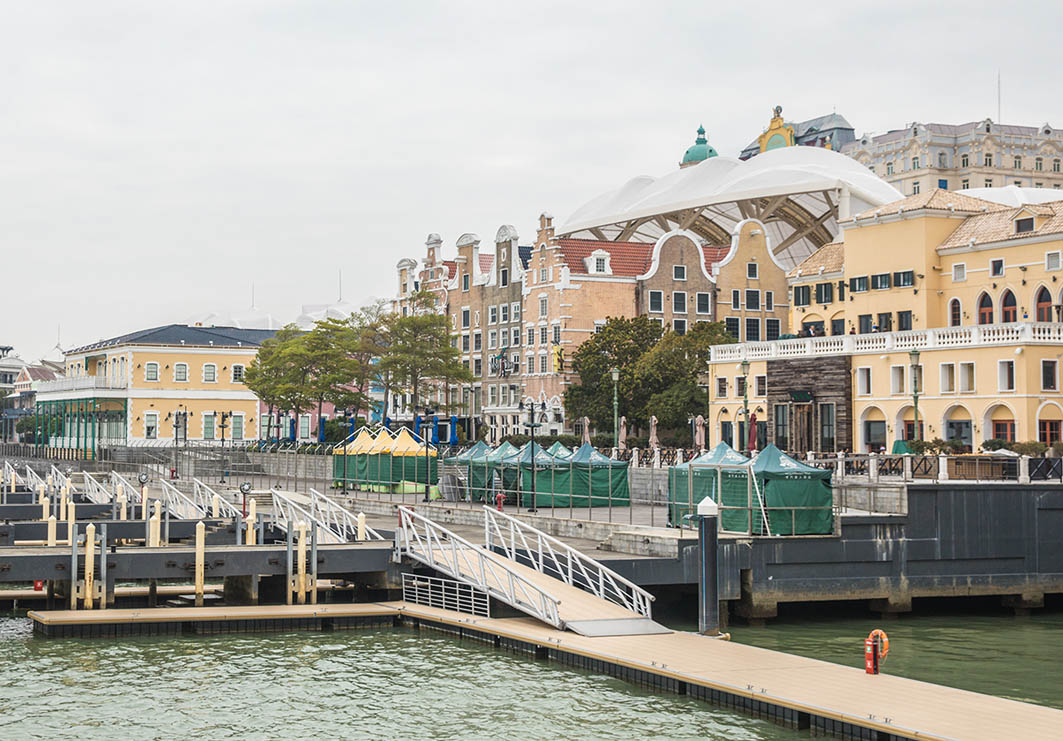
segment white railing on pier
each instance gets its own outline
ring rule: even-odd
[[[89,472],[84,472],[84,495],[92,502],[96,504],[107,504],[111,503],[114,497],[113,493],[102,484]]]
[[[17,485],[23,481],[23,477],[19,476],[15,468],[11,465],[9,461],[5,460],[4,463],[2,484],[9,487],[11,482],[13,482]]]
[[[341,536],[313,517],[308,510],[274,487],[273,491],[272,523],[275,527],[287,533],[290,528],[297,526],[300,522],[305,523],[308,529],[315,523],[318,527],[318,538],[320,543],[341,544],[346,542]]]
[[[465,582],[454,580],[420,575],[404,572],[402,578],[403,601],[414,604],[470,614],[490,618],[490,600],[486,593]]]
[[[485,506],[485,543],[488,550],[499,546],[507,558],[531,566],[541,573],[559,579],[569,585],[581,588],[600,598],[622,606],[651,619],[651,604],[655,598],[647,591],[590,557],[555,538],[510,515]]]
[[[319,524],[331,530],[340,536],[346,542],[358,542],[358,524],[357,517],[351,512],[327,496],[311,488],[309,512]],[[364,525],[366,540],[386,540],[383,536],[366,524]]]
[[[47,486],[46,482],[28,463],[25,467],[26,473],[24,479],[26,486],[35,493],[38,491],[40,486]]]
[[[191,498],[193,503],[196,507],[209,514],[210,518],[214,516],[214,502],[216,496],[218,504],[218,517],[226,519],[242,518],[242,513],[228,499],[197,478],[193,478],[193,493]]]
[[[520,573],[512,562],[464,539],[414,511],[400,506],[400,527],[396,534],[396,550],[401,555],[406,555],[446,575],[469,584],[511,606],[559,629],[564,629],[564,624],[559,614],[559,600]]]
[[[73,484],[69,477],[53,464],[50,466],[50,474],[56,488],[61,488],[69,486],[70,491],[74,490]]]
[[[172,516],[182,519],[196,520],[206,518],[210,516],[208,511],[200,508],[196,503],[167,480],[159,479],[163,491],[161,499]]]
[[[124,496],[128,504],[142,504],[142,496],[141,487],[133,484],[127,479],[115,470],[110,472],[112,486],[116,497],[119,490],[117,485],[121,485]]]

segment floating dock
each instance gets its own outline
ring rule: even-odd
[[[898,739],[1059,739],[1063,730],[1063,711],[889,675],[866,675],[862,670],[684,632],[596,637],[556,629],[532,618],[487,618],[403,602],[314,605],[238,606],[29,612],[39,635],[73,637],[198,634],[404,626],[433,629],[526,655],[616,677],[650,689],[690,696],[795,729],[808,729],[815,735],[882,741]]]

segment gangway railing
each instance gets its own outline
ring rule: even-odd
[[[218,505],[218,516],[227,519],[242,518],[242,513],[228,499],[197,478],[193,478],[193,493],[191,498],[194,505],[211,516],[214,514],[214,504],[216,496]]]
[[[25,467],[26,473],[24,479],[25,484],[32,492],[37,492],[39,486],[47,486],[46,482],[28,463]]]
[[[358,542],[358,524],[357,517],[351,512],[327,496],[311,488],[309,512],[319,524],[331,530],[343,538],[344,542]],[[367,524],[363,524],[367,540],[386,540],[381,534]]]
[[[629,580],[578,550],[516,518],[485,506],[485,545],[490,550],[496,546],[500,547],[506,557],[534,568],[539,572],[590,592],[596,596],[624,607],[647,618],[651,618],[651,607],[654,596]]]
[[[73,491],[73,483],[68,476],[52,463],[50,469],[50,474],[54,483],[57,488],[69,487],[69,490]]]
[[[275,488],[271,490],[273,495],[272,524],[277,528],[287,533],[290,528],[297,526],[300,522],[305,523],[308,529],[316,523],[318,527],[317,531],[320,542],[331,544],[341,544],[346,542],[341,536],[313,517],[310,512],[286,495]]]
[[[167,480],[160,479],[163,494],[161,499],[171,515],[182,519],[201,519],[210,517],[210,513],[206,510],[200,508],[196,503]]]
[[[114,497],[113,493],[102,484],[89,472],[84,472],[84,494],[92,503],[99,504],[107,504],[111,503]]]
[[[400,527],[396,534],[396,550],[401,555],[406,555],[452,578],[465,582],[511,606],[559,629],[564,629],[564,623],[559,614],[559,600],[517,571],[514,563],[464,539],[429,519],[405,507],[399,507]]]
[[[3,475],[3,480],[1,483],[8,487],[12,481],[17,485],[23,481],[23,477],[19,476],[15,468],[11,465],[9,461],[5,460],[4,462]]]
[[[117,497],[118,487],[119,483],[122,487],[122,491],[128,503],[133,504],[142,504],[142,497],[141,488],[133,484],[127,479],[115,470],[110,472],[112,486]]]
[[[482,617],[490,617],[490,600],[486,593],[465,582],[404,572],[402,576],[403,601],[414,604],[470,614]]]

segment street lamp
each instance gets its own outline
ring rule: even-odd
[[[530,506],[527,511],[530,512],[536,512],[535,497],[535,477],[536,473],[535,450],[535,429],[542,425],[535,420],[535,402],[533,401],[528,404],[529,420],[526,424],[530,431],[530,456],[531,460],[530,493]],[[540,408],[545,412],[546,406],[545,402],[541,402]],[[523,400],[518,406],[522,411],[525,407]],[[518,508],[519,506],[519,493],[518,495]]]
[[[750,365],[748,360],[741,361],[741,370],[743,382],[743,414],[745,423],[748,429],[749,423],[748,396],[748,376]],[[740,441],[739,449],[748,452],[748,440],[749,430],[745,429]]]
[[[618,384],[620,371],[617,367],[613,367],[610,371],[613,383],[613,400],[614,422],[614,448],[618,448]]]
[[[910,372],[912,388],[914,420],[914,429],[915,439],[922,440],[922,436],[919,424],[918,407],[919,388],[918,379],[918,373],[920,354],[920,350],[914,349],[909,352],[910,362]]]
[[[434,421],[436,412],[426,406],[424,410],[424,422],[421,429],[421,432],[425,447],[426,475],[423,502],[430,502],[430,464],[429,453],[428,430],[428,423],[429,415],[432,415]]]

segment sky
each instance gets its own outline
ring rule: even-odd
[[[255,305],[288,322],[307,304],[330,302],[342,297],[356,304],[395,294],[397,260],[423,256],[426,235],[440,233],[448,257],[462,233],[477,233],[487,246],[501,224],[512,224],[528,244],[543,210],[562,221],[585,202],[639,174],[661,175],[674,169],[702,123],[719,154],[733,156],[762,131],[778,103],[791,121],[836,111],[852,122],[858,136],[925,121],[955,123],[997,116],[997,74],[1001,76],[1004,123],[1063,125],[1058,60],[1063,3],[912,2],[799,5],[788,3],[623,2],[281,2],[76,0],[5,4],[0,15],[0,341],[31,362],[66,348],[208,312],[231,316]]]

